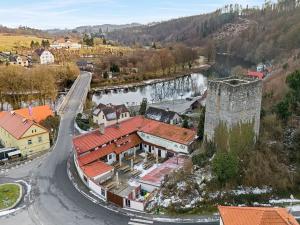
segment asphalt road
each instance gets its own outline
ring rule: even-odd
[[[0,224],[11,225],[18,225],[16,224],[29,225],[35,224],[44,225],[72,225],[76,224],[93,225],[97,224],[116,225],[131,224],[131,225],[154,224],[175,224],[173,223],[160,223],[137,218],[130,218],[121,214],[111,211],[93,203],[78,192],[71,183],[67,175],[66,169],[68,156],[72,150],[72,146],[71,142],[74,131],[74,118],[83,97],[85,88],[89,85],[89,78],[90,74],[86,73],[82,73],[78,82],[64,110],[62,118],[57,142],[52,151],[40,158],[21,167],[12,170],[0,175],[0,182],[6,179],[25,180],[31,184],[32,202],[27,202],[27,206],[15,213],[4,217],[0,217]],[[204,223],[214,225],[219,223]]]

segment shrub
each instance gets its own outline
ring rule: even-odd
[[[221,152],[217,153],[213,161],[213,172],[217,179],[220,184],[223,185],[227,183],[237,177],[238,173],[238,158],[235,154],[231,153],[226,153]]]

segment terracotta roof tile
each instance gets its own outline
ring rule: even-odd
[[[251,77],[255,77],[261,79],[263,79],[264,75],[264,73],[260,72],[252,71],[248,71],[247,75]]]
[[[52,110],[51,109],[48,105],[43,105],[45,106],[40,106],[32,107],[31,110],[28,108],[24,108],[16,110],[15,109],[15,113],[16,113],[28,119],[36,121],[38,123],[39,123],[43,120],[45,120],[48,116],[52,116],[54,115]]]
[[[299,225],[293,216],[289,214],[285,208],[258,207],[237,207],[223,206],[219,206],[218,208],[224,225]]]
[[[92,163],[81,167],[81,168],[86,175],[90,177],[95,177],[110,171],[114,169],[115,168],[101,161],[97,161],[97,162]]]
[[[131,148],[140,144],[141,143],[141,139],[135,134],[131,134],[128,138],[129,138],[127,143],[122,145],[118,147],[115,142],[104,147],[98,149],[82,156],[80,156],[78,157],[78,161],[80,166],[83,166],[98,160],[108,155],[109,154],[114,153],[119,154],[130,149]]]
[[[177,126],[171,125],[137,116],[129,119],[120,123],[119,126],[113,125],[105,128],[105,133],[101,134],[97,129],[93,131],[73,138],[73,143],[76,150],[79,155],[83,153],[107,143],[111,141],[116,140],[124,136],[140,131],[159,137],[176,142],[182,144],[188,145],[195,139],[196,135],[195,131],[183,128]]]
[[[4,129],[14,137],[17,139],[20,139],[25,132],[34,124],[36,124],[31,120],[29,120],[13,112],[2,112],[0,118],[0,127],[2,127]]]
[[[190,142],[194,141],[196,135],[195,131],[177,126],[163,123],[157,121],[153,121],[150,123],[145,124],[141,129],[142,132],[150,134],[159,137],[176,142],[182,144],[188,145]]]

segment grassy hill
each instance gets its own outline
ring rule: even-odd
[[[30,44],[32,40],[36,42],[36,41],[40,42],[44,39],[35,36],[27,35],[23,35],[5,34],[0,34],[0,51],[9,51],[18,49],[23,48],[30,48]]]

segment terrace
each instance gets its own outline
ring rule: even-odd
[[[166,160],[149,153],[141,152],[137,152],[137,155],[128,155],[124,157],[121,161],[117,162],[112,165],[115,169],[115,173],[112,178],[100,184],[102,186],[107,190],[113,193],[123,197],[128,197],[135,189],[141,185],[138,182],[141,177],[155,169],[162,163]]]

